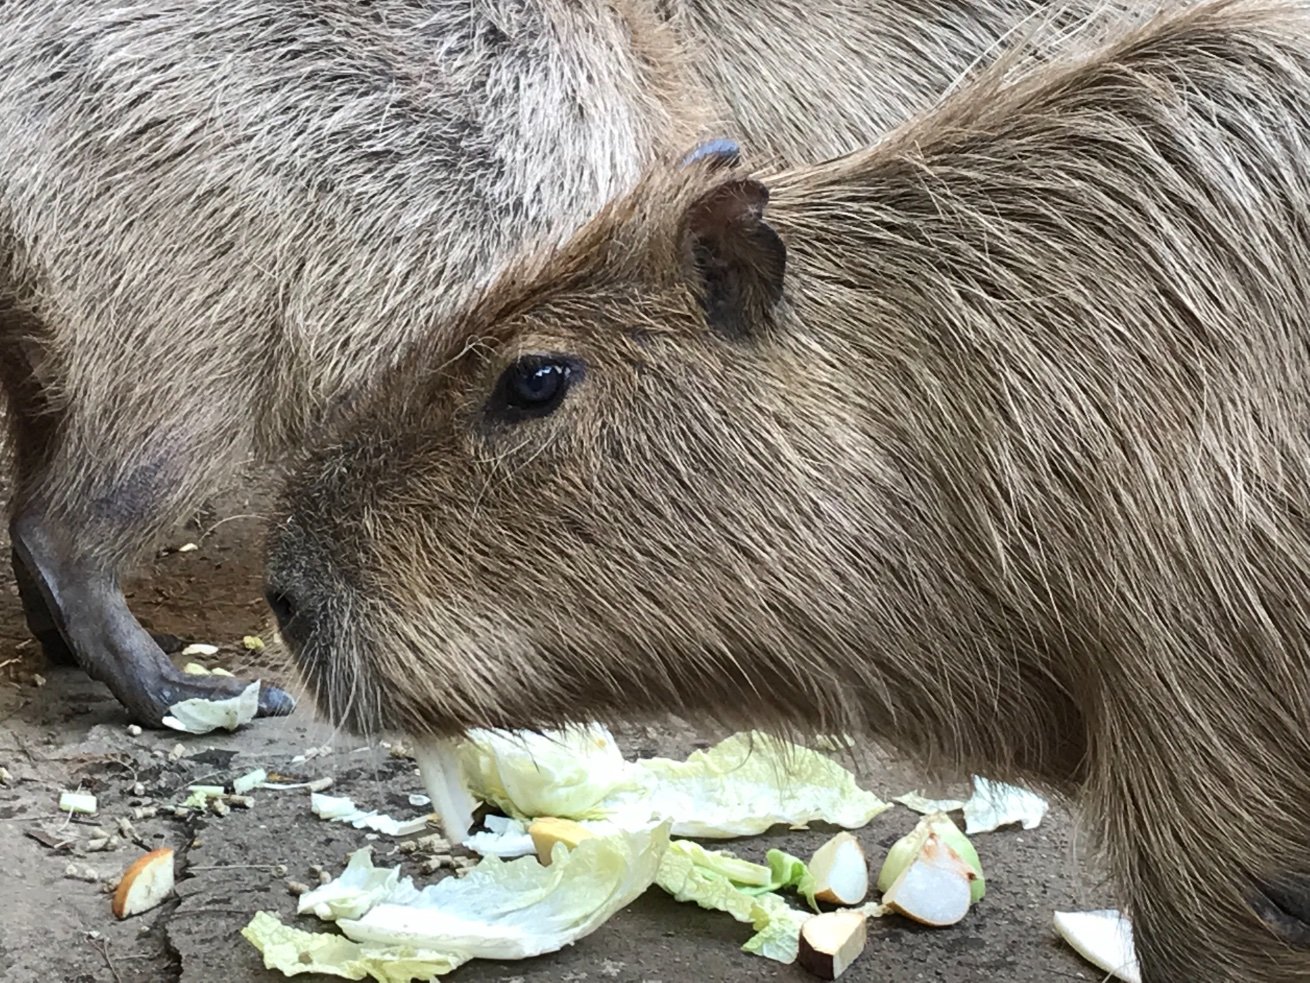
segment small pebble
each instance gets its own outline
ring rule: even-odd
[[[0,766],[0,785],[8,786],[13,784],[13,775],[5,768]]]
[[[143,733],[142,729],[139,725],[133,724],[128,724],[126,730],[129,736],[138,737]]]
[[[321,885],[325,885],[331,882],[333,878],[329,872],[321,869],[318,873],[318,878]]]
[[[37,687],[43,687],[46,683],[46,678],[42,675],[37,673],[33,673],[32,680],[33,685]]]
[[[265,644],[260,636],[248,635],[243,637],[242,644],[247,650],[256,652],[265,650]]]
[[[99,881],[100,877],[99,873],[89,866],[70,863],[65,869],[65,876],[72,879],[76,879],[92,883]]]
[[[188,542],[177,548],[177,553],[186,553],[195,551],[199,548],[197,544]]]
[[[177,743],[168,753],[168,757],[170,761],[177,761],[186,755],[186,749],[181,743]]]

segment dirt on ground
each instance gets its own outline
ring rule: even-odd
[[[408,797],[422,790],[414,763],[380,743],[370,747],[326,727],[306,699],[291,718],[257,722],[233,734],[135,733],[105,688],[74,669],[46,667],[27,636],[7,562],[0,577],[0,764],[11,777],[0,789],[0,981],[10,983],[271,983],[284,977],[263,968],[261,956],[238,934],[255,912],[266,909],[311,932],[327,928],[314,918],[297,919],[289,881],[315,885],[321,870],[336,876],[350,852],[371,841],[376,863],[402,866],[420,885],[435,878],[419,869],[420,854],[400,854],[397,840],[321,820],[311,813],[308,790],[257,790],[252,809],[233,808],[227,815],[171,811],[192,784],[221,784],[258,767],[293,781],[332,777],[333,793],[404,819],[417,814]],[[1103,907],[1110,901],[1099,874],[1086,863],[1067,812],[1057,804],[1037,830],[1010,828],[974,838],[989,880],[986,898],[956,927],[929,930],[892,916],[870,921],[867,952],[842,978],[857,983],[1099,980],[1104,975],[1083,963],[1053,934],[1053,912]],[[592,935],[562,952],[520,962],[474,961],[447,977],[454,983],[682,983],[686,981],[804,981],[808,973],[739,952],[751,929],[722,914],[680,903],[654,888]],[[185,527],[133,584],[129,599],[148,627],[221,648],[206,664],[295,683],[272,646],[257,654],[241,644],[244,635],[270,636],[259,587],[262,528],[248,496],[237,495]],[[150,912],[120,922],[112,918],[107,888],[140,853],[162,845],[177,851],[176,897]],[[634,726],[617,736],[628,751],[681,757],[706,741],[693,722],[672,721],[656,726]],[[873,749],[859,749],[861,783],[886,799],[922,787],[912,769]],[[774,845],[806,857],[834,830],[819,827],[716,844],[758,861]],[[856,833],[874,865],[918,817],[898,805]],[[97,794],[99,815],[69,819],[56,808],[60,791],[80,789]],[[69,866],[95,871],[96,883],[69,875]],[[108,849],[88,852],[87,843],[113,833]]]

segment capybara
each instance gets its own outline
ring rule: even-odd
[[[1080,798],[1134,919],[1146,983],[1293,983],[1310,973],[1310,569],[1310,59],[1310,2],[1234,0],[1169,14],[1093,50],[1017,73],[1002,64],[863,153],[754,177],[726,144],[651,173],[559,250],[530,254],[377,384],[289,482],[268,558],[285,634],[321,704],[347,726],[446,736],[474,727],[537,727],[665,713],[791,732],[864,733],[905,750],[939,773],[975,770]]]
[[[782,161],[814,160],[863,145],[938,97],[1013,31],[1045,33],[1056,47],[1102,0],[723,0],[535,0],[453,4],[439,0],[245,0],[200,5],[172,0],[27,0],[0,5],[0,371],[15,458],[10,525],[16,575],[28,623],[51,658],[73,658],[108,687],[140,723],[157,724],[168,705],[185,697],[234,695],[245,683],[181,675],[130,612],[118,583],[126,567],[251,461],[271,474],[360,386],[494,274],[503,258],[525,240],[551,242],[572,231],[660,155],[723,129]],[[265,684],[261,713],[287,712],[291,697]]]

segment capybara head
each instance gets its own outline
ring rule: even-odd
[[[1039,699],[949,656],[974,644],[966,605],[945,601],[941,584],[968,574],[936,562],[908,476],[894,449],[904,431],[890,388],[904,371],[907,341],[897,320],[857,328],[843,284],[841,240],[801,245],[806,264],[826,263],[826,298],[789,296],[789,248],[769,217],[769,187],[742,169],[732,144],[713,143],[649,177],[634,193],[610,205],[566,250],[530,261],[500,281],[454,330],[466,345],[417,351],[291,484],[270,557],[270,600],[320,702],[333,717],[355,727],[441,734],[479,726],[527,727],[668,712],[717,723],[846,730],[898,728],[898,739],[927,754],[959,698],[1031,723],[1033,754],[1045,749],[1051,716],[1068,722],[1068,701],[1048,681]],[[802,330],[792,307],[824,305],[846,325]],[[973,747],[996,760],[999,744],[984,736]]]
[[[404,386],[395,381],[293,485],[294,515],[280,526],[270,563],[273,606],[326,706],[357,725],[448,731],[474,726],[543,726],[571,718],[671,709],[723,719],[742,713],[741,693],[781,718],[833,725],[883,697],[836,671],[841,660],[862,661],[871,628],[838,611],[864,610],[858,621],[898,616],[867,593],[892,570],[881,553],[903,549],[877,501],[897,493],[869,413],[833,416],[832,406],[867,403],[861,380],[783,325],[786,245],[765,219],[768,189],[735,167],[735,148],[716,143],[606,210],[568,249],[499,284],[459,327],[463,349],[415,353]],[[799,649],[832,653],[823,664],[779,655]],[[888,653],[915,674],[914,652]]]

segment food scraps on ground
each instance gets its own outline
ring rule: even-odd
[[[1140,983],[1140,972],[1135,952],[1132,927],[1129,917],[1111,909],[1082,912],[1057,912],[1054,916],[1055,929],[1081,956],[1097,968],[1126,983]]]
[[[976,776],[972,780],[973,792],[969,800],[932,800],[912,792],[892,800],[922,814],[943,813],[962,811],[966,822],[965,833],[969,835],[994,831],[1002,827],[1016,824],[1027,830],[1038,826],[1049,810],[1049,803],[1042,797],[1026,789]]]
[[[123,919],[156,907],[172,892],[174,885],[174,851],[170,848],[161,848],[143,855],[130,865],[124,873],[113,896],[111,910],[116,918]]]
[[[973,900],[973,883],[979,876],[974,853],[972,863],[967,861],[941,832],[950,819],[939,813],[919,825],[913,832],[893,846],[880,874],[879,887],[884,884],[882,904],[887,908],[928,926],[941,927],[957,923],[966,915]]]
[[[534,853],[536,849],[527,825],[521,821],[502,816],[487,815],[482,822],[486,829],[472,834],[463,841],[463,846],[483,856],[497,856],[503,859],[510,859]]]
[[[623,830],[611,836],[587,838],[574,849],[557,843],[549,867],[528,856],[509,861],[487,858],[461,878],[447,878],[420,890],[394,870],[374,869],[367,848],[354,853],[343,877],[299,898],[300,911],[328,912],[346,936],[301,932],[281,924],[273,914],[261,912],[243,929],[243,935],[263,953],[265,966],[291,975],[312,970],[357,979],[368,973],[378,980],[398,981],[444,974],[473,958],[520,959],[555,951],[588,935],[650,887],[668,842],[668,823],[639,831]]]
[[[863,912],[851,910],[839,910],[810,917],[800,928],[797,964],[822,979],[835,981],[864,950],[867,938],[867,917]]]
[[[569,849],[576,847],[582,840],[597,835],[592,830],[575,821],[550,817],[544,817],[533,821],[527,831],[540,863],[547,865],[551,862],[553,849],[556,843],[562,843]]]
[[[359,809],[349,797],[336,797],[314,792],[311,796],[311,808],[315,815],[327,820],[348,823],[357,828],[366,828],[392,837],[410,835],[427,829],[429,814],[402,821],[376,811],[366,811]]]
[[[172,705],[162,720],[163,724],[173,729],[195,734],[205,734],[221,728],[231,732],[254,719],[258,709],[259,683],[254,681],[237,696],[225,699],[215,700],[200,698],[189,699]]]
[[[234,793],[240,795],[247,794],[266,782],[268,777],[266,770],[262,768],[257,768],[234,779],[232,785]]]
[[[884,894],[889,891],[893,882],[919,856],[930,837],[936,836],[968,864],[974,874],[971,883],[970,900],[975,903],[985,896],[986,882],[977,851],[966,835],[943,813],[935,813],[922,818],[914,829],[892,845],[885,859],[876,882],[877,889]]]
[[[72,814],[95,815],[98,807],[96,795],[89,793],[65,791],[61,793],[58,802],[59,811]]]
[[[838,833],[816,851],[809,864],[780,850],[769,850],[763,865],[676,836],[735,837],[819,820],[854,830],[890,807],[857,785],[851,772],[819,753],[755,733],[737,735],[681,761],[660,758],[627,762],[607,729],[593,725],[545,733],[472,732],[464,741],[420,743],[415,752],[430,801],[447,834],[440,851],[421,867],[466,866],[448,852],[453,841],[485,857],[462,878],[446,878],[420,891],[396,870],[374,868],[367,850],[356,851],[342,876],[299,894],[299,911],[333,922],[346,934],[308,933],[283,925],[270,912],[257,915],[242,933],[264,954],[265,965],[292,974],[312,971],[391,982],[442,975],[473,958],[516,959],[547,952],[579,940],[653,883],[679,900],[726,913],[754,930],[742,950],[784,963],[797,962],[824,978],[837,978],[864,949],[868,918],[896,912],[932,926],[958,922],[986,891],[982,868],[970,839],[944,813],[932,812],[891,848],[877,878],[883,901],[863,903],[869,892],[869,869],[861,844],[848,832]],[[409,824],[358,809],[350,799],[313,795],[313,811],[325,818],[401,835],[425,824],[426,816]],[[978,780],[995,817],[1009,815],[1006,787]],[[507,814],[485,817],[485,830],[468,835],[479,799]],[[818,901],[844,907],[816,915]],[[417,852],[419,840],[399,844],[402,853]],[[789,903],[787,891],[804,900],[804,908]]]
[[[197,675],[207,675],[233,677],[233,673],[221,667],[208,668],[198,663],[190,662],[183,667],[183,671],[188,674]]]
[[[891,806],[859,787],[852,772],[821,753],[756,732],[735,735],[706,750],[694,751],[684,762],[660,757],[627,762],[609,731],[597,724],[542,733],[473,731],[457,747],[457,761],[437,763],[430,754],[418,760],[437,811],[444,817],[442,798],[462,793],[470,808],[458,810],[460,825],[471,812],[472,795],[497,807],[513,818],[529,821],[542,816],[580,820],[606,820],[627,828],[668,819],[675,837],[724,838],[759,834],[776,825],[796,826],[819,820],[849,829],[860,828]]]
[[[808,866],[814,882],[814,898],[827,903],[849,906],[860,904],[867,896],[869,885],[868,865],[862,846],[850,833],[844,831],[835,835],[815,852]]]

